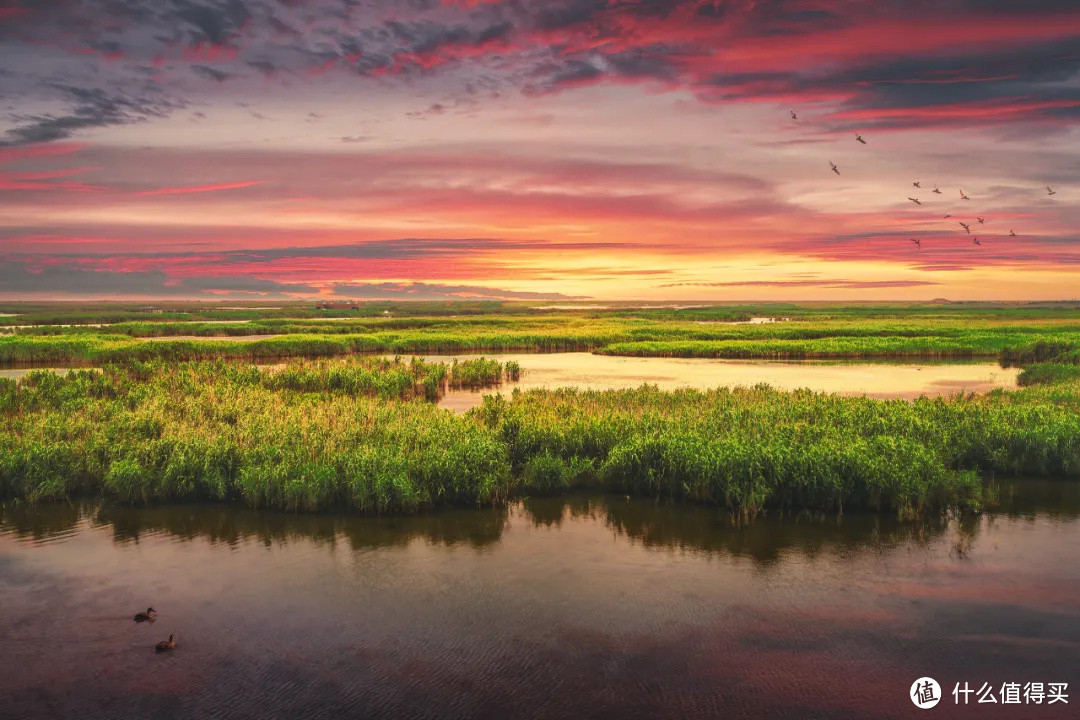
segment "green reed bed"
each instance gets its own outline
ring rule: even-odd
[[[511,490],[505,451],[492,432],[416,397],[428,380],[445,376],[445,365],[367,359],[343,368],[311,364],[267,370],[220,363],[146,364],[73,372],[64,378],[47,372],[31,373],[21,383],[0,382],[3,417],[0,433],[0,497],[45,500],[100,493],[128,502],[235,499],[256,507],[311,510],[340,507],[373,512],[412,512],[427,506],[499,501]]]
[[[463,361],[453,360],[449,372],[449,383],[452,388],[474,388],[489,387],[501,383],[503,376],[503,366],[499,361],[488,359],[482,357]]]
[[[188,360],[220,357],[255,361],[286,357],[330,357],[360,353],[444,353],[506,351],[592,351],[612,355],[731,358],[997,357],[1014,364],[1045,362],[1065,352],[1080,352],[1080,323],[1068,318],[1048,317],[1045,321],[911,318],[818,320],[757,325],[735,325],[722,322],[673,320],[635,317],[552,314],[544,315],[483,315],[349,318],[340,322],[294,318],[270,318],[238,324],[190,323],[126,323],[105,328],[31,328],[0,336],[0,363],[100,363],[155,359]],[[273,335],[277,337],[244,341],[245,335]],[[167,339],[176,335],[197,335],[197,339]]]
[[[484,425],[497,431],[506,444],[514,471],[544,478],[547,486],[568,487],[584,482],[598,482],[608,490],[720,504],[751,514],[770,507],[872,507],[908,515],[939,507],[978,508],[986,499],[979,472],[1080,476],[1080,419],[1074,410],[1044,395],[996,393],[986,397],[961,397],[910,402],[846,398],[808,392],[784,393],[766,388],[665,392],[646,387],[635,390],[602,392],[538,391],[518,395],[512,402],[490,397],[475,414]]]
[[[103,495],[124,501],[233,500],[252,506],[299,510],[346,508],[363,512],[406,513],[437,506],[499,502],[512,495],[554,493],[584,484],[635,495],[719,505],[748,516],[773,509],[879,509],[907,516],[946,509],[977,510],[995,499],[982,478],[987,473],[1080,477],[1080,383],[1044,385],[1023,390],[911,402],[839,397],[805,391],[786,393],[760,387],[730,390],[662,392],[652,387],[610,392],[536,391],[486,399],[483,406],[461,417],[430,403],[454,375],[496,382],[510,370],[479,359],[448,366],[413,360],[354,358],[299,362],[268,369],[223,362],[136,362],[67,374],[31,373],[19,382],[0,380],[0,499],[52,500],[81,495]]]
[[[600,354],[624,356],[702,358],[896,358],[900,357],[925,358],[963,358],[1025,356],[1029,346],[1036,342],[1016,333],[995,331],[983,332],[974,331],[952,337],[930,336],[837,336],[814,339],[788,339],[653,341],[611,343],[594,351]],[[1042,342],[1068,347],[1080,347],[1080,335],[1044,333]]]
[[[1031,365],[1024,368],[1018,376],[1017,381],[1020,386],[1028,386],[1061,383],[1071,381],[1080,380],[1080,364],[1043,363]]]

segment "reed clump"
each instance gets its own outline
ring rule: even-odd
[[[1028,391],[908,401],[841,397],[806,391],[783,393],[766,387],[666,392],[646,386],[635,390],[594,392],[540,390],[518,394],[511,400],[493,396],[474,412],[478,421],[497,432],[506,445],[514,472],[528,472],[538,457],[592,465],[597,482],[608,490],[655,497],[719,504],[750,515],[772,508],[871,508],[909,516],[940,508],[977,509],[994,500],[980,478],[987,473],[1080,477],[1080,417],[1076,413],[1080,387],[1035,393]]]
[[[1050,363],[1043,363],[1026,366],[1017,377],[1017,381],[1020,386],[1027,386],[1064,383],[1071,381],[1080,380],[1080,364]]]
[[[368,359],[354,367],[338,368],[309,364],[297,368],[263,369],[230,365],[222,362],[109,366],[100,371],[78,371],[65,377],[46,372],[31,373],[14,388],[3,384],[4,411],[0,435],[0,497],[50,501],[85,494],[101,494],[127,502],[191,500],[236,500],[251,506],[298,510],[349,508],[363,512],[406,513],[444,504],[493,503],[504,498],[513,490],[504,448],[491,431],[422,400],[419,391],[446,366]]]

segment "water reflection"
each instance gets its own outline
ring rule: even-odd
[[[520,381],[506,383],[497,390],[451,390],[439,401],[441,406],[461,413],[482,403],[482,395],[497,392],[508,394],[516,389],[576,387],[591,390],[627,389],[651,383],[666,391],[683,388],[712,389],[718,387],[750,386],[765,383],[779,390],[808,389],[841,395],[909,399],[950,395],[962,392],[984,392],[996,388],[1015,389],[1019,368],[1003,368],[991,362],[918,362],[830,361],[729,360],[697,358],[626,357],[597,355],[585,352],[482,354],[499,362],[516,361],[523,371]],[[477,356],[473,354],[456,355],[423,355],[425,361],[449,362]]]
[[[415,540],[446,546],[465,545],[477,548],[498,541],[508,522],[510,509],[506,506],[471,510],[453,509],[416,516],[378,518],[325,514],[294,514],[272,511],[259,511],[223,504],[188,504],[142,508],[111,504],[83,503],[79,504],[19,505],[0,510],[0,534],[10,533],[20,538],[41,542],[67,538],[83,523],[90,527],[108,529],[116,543],[139,542],[143,537],[164,533],[183,540],[203,539],[232,546],[248,541],[256,541],[265,546],[293,541],[324,543],[346,542],[354,549],[406,546]]]
[[[482,548],[499,542],[514,520],[527,521],[537,528],[552,530],[584,520],[602,523],[610,532],[647,548],[663,548],[744,557],[765,565],[776,562],[786,551],[794,550],[811,557],[823,552],[867,548],[893,548],[906,544],[924,544],[953,531],[962,537],[969,553],[983,521],[992,524],[997,516],[1032,519],[1042,517],[1073,521],[1080,516],[1080,485],[1066,480],[1004,481],[999,486],[1000,505],[983,518],[932,517],[916,522],[900,521],[888,514],[857,513],[840,516],[815,513],[776,514],[745,523],[714,507],[648,501],[621,496],[580,494],[563,497],[527,497],[515,504],[471,509],[455,508],[402,517],[371,517],[331,514],[299,514],[253,510],[232,505],[207,503],[144,507],[91,502],[0,507],[0,532],[38,543],[61,541],[73,536],[81,526],[108,530],[116,543],[137,542],[144,537],[164,533],[181,540],[203,539],[232,546],[252,540],[266,546],[297,541],[325,544],[345,543],[354,550],[407,546],[415,540],[438,546]]]
[[[1054,681],[1080,688],[1080,503],[1075,482],[1003,484],[1003,511],[982,517],[911,524],[873,515],[768,517],[742,525],[714,508],[661,504],[609,496],[530,498],[508,507],[445,511],[405,519],[257,512],[220,504],[135,508],[96,504],[0,508],[0,717],[521,718],[866,718],[915,716],[905,693],[914,678],[928,674],[948,689],[955,682]],[[981,705],[938,707],[941,717],[986,717]],[[1066,718],[1059,707],[1042,706],[1001,717]],[[156,623],[134,624],[131,615],[151,604],[160,612]],[[176,632],[177,650],[158,657],[152,645]]]
[[[861,395],[882,399],[944,396],[962,392],[984,392],[996,388],[1015,389],[1020,368],[1004,368],[989,362],[919,362],[729,360],[690,358],[622,357],[596,355],[585,352],[559,352],[555,353],[480,353],[453,355],[424,355],[424,360],[449,363],[482,355],[503,362],[516,361],[524,371],[519,381],[507,382],[498,389],[469,390],[465,389],[449,390],[440,401],[439,405],[460,413],[482,404],[482,395],[497,392],[508,394],[516,389],[577,387],[581,389],[600,390],[635,388],[645,384],[655,385],[664,391],[682,388],[712,389],[718,387],[752,386],[763,382],[779,390],[808,389],[843,395]],[[37,368],[65,374],[69,368],[58,367],[40,368],[21,367],[0,367],[0,377],[18,379]],[[237,336],[218,339],[249,341],[273,336]],[[262,368],[283,368],[284,363],[261,363]],[[158,337],[149,340],[177,340],[185,337]]]

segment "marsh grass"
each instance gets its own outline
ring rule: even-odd
[[[954,316],[807,318],[766,325],[733,325],[724,320],[695,320],[669,315],[605,314],[499,314],[495,315],[346,317],[334,323],[320,318],[264,318],[237,324],[148,322],[123,323],[105,328],[56,326],[22,329],[0,337],[0,363],[100,363],[150,359],[191,360],[219,357],[255,361],[292,357],[329,357],[365,353],[445,353],[491,351],[592,351],[612,355],[730,358],[821,358],[924,357],[953,358],[997,357],[1010,364],[1042,363],[1066,353],[1080,353],[1080,321],[1051,315],[1043,320]],[[244,336],[277,335],[244,342]],[[193,335],[195,339],[169,337]]]
[[[1026,386],[1063,383],[1069,381],[1080,380],[1080,364],[1045,363],[1030,365],[1024,368],[1018,376],[1017,381],[1020,386]]]
[[[1022,390],[909,402],[840,397],[806,391],[783,393],[763,386],[730,390],[662,392],[653,387],[607,392],[537,391],[485,398],[484,405],[461,417],[430,403],[455,375],[467,382],[494,382],[509,370],[483,358],[448,366],[419,360],[351,358],[294,362],[268,369],[220,361],[170,363],[139,361],[68,373],[32,372],[20,381],[0,381],[0,498],[35,501],[101,495],[133,503],[220,499],[286,510],[348,509],[373,513],[412,513],[427,507],[499,503],[512,496],[550,494],[584,486],[633,495],[717,505],[747,517],[774,509],[810,509],[833,513],[860,507],[908,517],[947,510],[976,511],[995,501],[986,473],[1080,477],[1080,383],[1056,383]]]

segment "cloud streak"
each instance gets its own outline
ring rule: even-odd
[[[770,280],[723,282],[690,282],[666,284],[662,287],[690,287],[731,288],[736,287],[799,288],[812,287],[832,289],[870,289],[919,287],[937,285],[936,282],[917,280],[887,280],[865,281],[842,279],[808,279],[804,280]]]
[[[135,195],[140,196],[181,195],[215,192],[253,187],[266,182],[262,180],[252,180],[235,182],[200,185],[158,188],[136,192]]]

